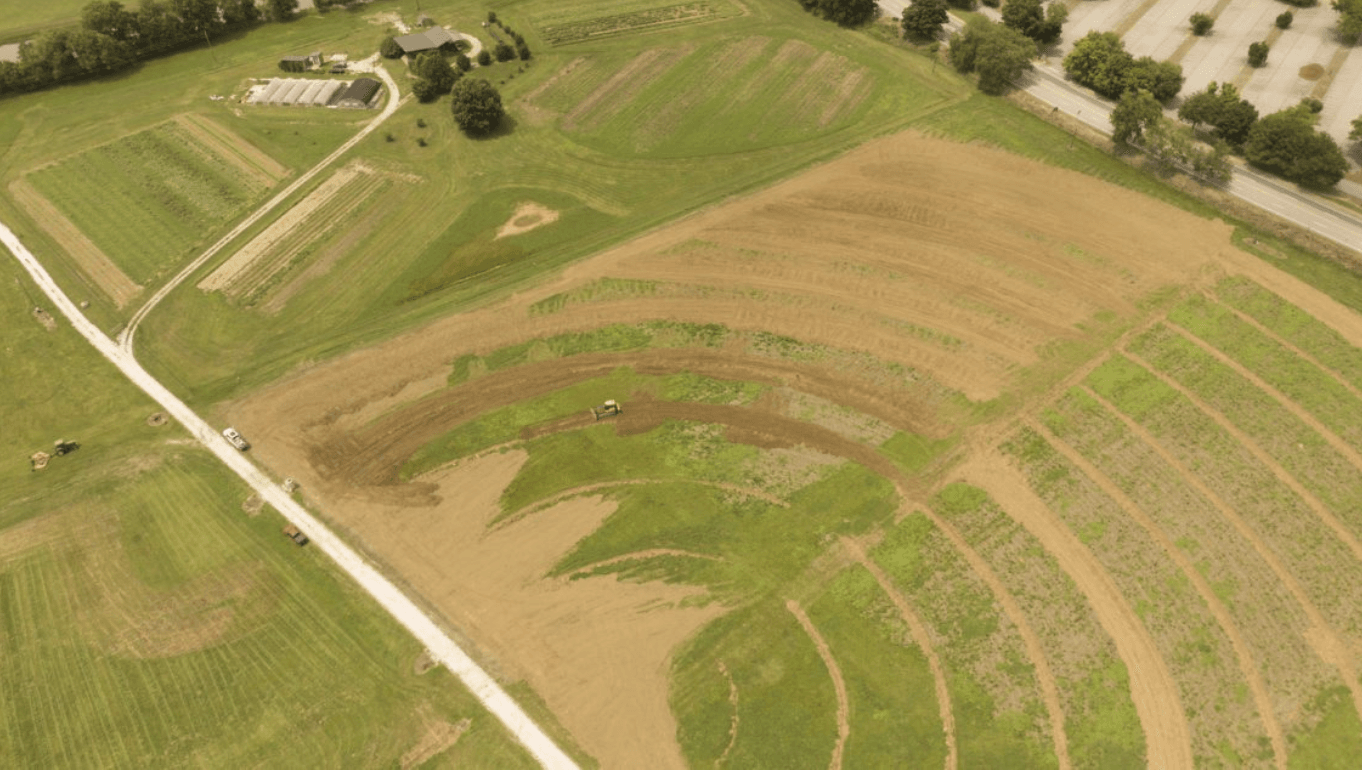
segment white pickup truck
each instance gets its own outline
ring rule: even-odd
[[[226,440],[239,450],[244,451],[248,449],[250,445],[234,428],[229,427],[223,430],[222,434]]]

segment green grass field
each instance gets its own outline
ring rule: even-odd
[[[1290,767],[1343,767],[1362,750],[1362,724],[1340,670],[1316,646],[1330,632],[1346,643],[1362,634],[1362,568],[1334,527],[1362,537],[1362,398],[1362,353],[1337,332],[1247,278],[1231,277],[1201,294],[1166,286],[1119,314],[1101,311],[1017,369],[998,398],[975,404],[903,363],[756,330],[663,321],[607,325],[451,359],[450,387],[551,359],[685,347],[849,372],[930,402],[944,432],[931,438],[780,385],[618,367],[604,376],[486,412],[424,445],[401,468],[404,480],[489,449],[514,443],[528,458],[500,498],[499,526],[591,485],[615,510],[553,565],[544,579],[661,582],[699,588],[688,601],[724,611],[669,657],[669,697],[682,756],[691,766],[825,767],[838,739],[837,688],[815,641],[786,603],[797,600],[838,666],[849,701],[845,767],[939,767],[948,752],[927,649],[916,644],[894,598],[917,612],[945,675],[960,767],[1057,767],[1041,672],[999,596],[1011,595],[1053,673],[1074,768],[1138,767],[1149,761],[1127,669],[1079,583],[1009,509],[1009,501],[953,480],[952,464],[982,447],[1001,450],[1057,521],[1075,535],[1139,618],[1173,679],[1199,767],[1266,765],[1275,761],[1263,722],[1280,722]],[[473,141],[452,128],[447,100],[406,106],[353,152],[385,180],[352,218],[298,234],[284,270],[233,296],[196,289],[210,264],[151,315],[139,336],[138,355],[166,385],[203,410],[277,380],[288,371],[496,299],[615,243],[833,157],[873,137],[905,129],[998,147],[1124,186],[1211,220],[1215,209],[972,86],[884,33],[826,25],[787,0],[515,1],[495,11],[527,39],[535,58],[478,70],[502,90],[510,119],[494,137]],[[146,424],[154,409],[62,323],[50,333],[29,312],[46,303],[11,263],[0,268],[0,419],[0,763],[18,766],[528,766],[529,759],[446,671],[415,672],[420,647],[315,551],[288,543],[274,511],[246,514],[247,490],[175,427]],[[270,25],[103,80],[6,100],[0,114],[0,187],[25,177],[137,280],[153,288],[270,193],[171,122],[179,114],[209,116],[296,175],[352,135],[369,114],[208,101],[276,73],[279,54],[315,50],[367,56],[392,29],[374,20],[381,11],[413,18],[418,4],[401,0]],[[840,427],[883,473],[807,447],[734,442],[722,426],[673,420],[629,436],[606,423],[522,440],[523,430],[620,395],[747,408],[784,398],[783,417]],[[1359,310],[1362,286],[1346,269],[1229,220],[1239,243]],[[675,298],[687,285],[608,277],[537,303],[535,317],[619,299]],[[3,196],[0,211],[66,286],[80,285],[76,268]],[[419,5],[439,23],[480,34],[487,7],[464,0],[427,0]],[[502,241],[494,233],[525,200],[559,212],[553,225]],[[61,2],[8,16],[0,37],[73,17]],[[948,356],[972,344],[928,326],[904,323],[894,331]],[[527,682],[508,686],[576,754],[584,754]],[[32,473],[26,457],[59,437],[79,440],[80,450]],[[112,332],[134,311],[93,296],[89,314]],[[842,538],[857,538],[889,583],[854,561]],[[1003,582],[999,593],[970,566],[970,550]],[[238,247],[271,225],[268,217],[238,239]],[[1072,260],[1106,259],[1069,246]],[[406,89],[404,64],[385,63]]]
[[[27,315],[36,291],[11,261],[0,266],[0,314],[23,321],[5,326],[0,338],[7,364],[1,387],[8,429],[0,436],[0,449],[8,459],[0,470],[0,636],[5,655],[0,660],[0,760],[9,767],[182,766],[394,766],[429,734],[439,738],[468,718],[467,730],[432,761],[439,766],[517,767],[533,765],[502,728],[444,669],[415,674],[419,645],[315,549],[297,547],[280,535],[281,519],[268,509],[251,518],[242,508],[249,491],[175,426],[151,427],[144,420],[156,408],[95,354],[65,323],[51,333]],[[82,447],[35,473],[28,468],[27,454],[49,446],[55,436],[77,440]],[[54,378],[50,362],[65,361],[62,375]]]
[[[19,42],[47,28],[78,24],[82,10],[90,0],[54,0],[53,2],[35,3],[19,3],[5,9],[4,19],[0,21],[0,43]]]

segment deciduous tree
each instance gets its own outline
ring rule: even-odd
[[[1248,63],[1255,68],[1261,67],[1266,64],[1270,48],[1267,42],[1263,41],[1251,43],[1248,49]]]
[[[1125,72],[1133,63],[1133,57],[1126,51],[1119,37],[1115,33],[1093,31],[1075,43],[1073,48],[1063,61],[1064,68],[1073,80],[1092,89],[1103,96],[1113,99],[1119,98],[1126,88]]]
[[[915,0],[908,8],[904,9],[901,24],[905,37],[922,40],[934,39],[939,35],[942,27],[950,20],[945,0]]]
[[[1138,143],[1142,140],[1146,129],[1157,124],[1163,116],[1162,107],[1159,101],[1145,89],[1127,90],[1121,97],[1111,114],[1110,119],[1114,129],[1112,138],[1119,145],[1128,145]]]
[[[1124,80],[1125,91],[1143,89],[1149,91],[1152,96],[1161,102],[1167,102],[1175,97],[1181,89],[1184,81],[1181,65],[1170,62],[1158,62],[1151,57],[1145,56],[1131,62],[1125,71]]]
[[[1067,19],[1067,8],[1059,3],[1052,3],[1047,10],[1043,4],[1043,0],[1007,0],[1002,9],[1002,18],[1004,25],[1016,30],[1042,45],[1048,45],[1058,39],[1061,33],[1063,24]]]
[[[1236,148],[1241,147],[1247,139],[1249,130],[1258,119],[1258,112],[1254,105],[1243,99],[1233,85],[1229,83],[1219,86],[1212,81],[1205,91],[1197,93],[1187,98],[1179,108],[1178,113],[1179,118],[1194,125],[1207,125],[1212,127],[1219,138]]]
[[[498,62],[503,62],[510,61],[516,57],[516,53],[513,47],[509,44],[505,42],[498,42],[494,49],[494,56]]]
[[[456,83],[452,92],[451,107],[454,118],[460,129],[473,136],[485,135],[495,129],[505,115],[500,95],[490,83],[481,79],[465,78]]]
[[[1314,123],[1315,117],[1307,105],[1299,105],[1261,118],[1251,129],[1244,149],[1247,160],[1256,166],[1308,187],[1325,188],[1333,186],[1348,172],[1348,164],[1336,142],[1327,134],[1315,130]]]
[[[296,13],[298,8],[298,0],[266,0],[266,8],[269,18],[274,21],[287,21],[292,19]]]
[[[1352,128],[1349,137],[1351,140],[1358,141],[1362,141],[1362,115],[1353,120],[1351,124]]]
[[[828,20],[844,26],[856,26],[873,20],[878,12],[877,0],[800,0],[801,5],[806,9]]]
[[[1015,30],[978,17],[969,20],[964,31],[952,37],[949,52],[950,60],[957,70],[966,73],[978,71],[979,77],[979,88],[986,93],[997,94],[1004,92],[1023,72],[1031,67],[1031,60],[1037,53],[1036,42]]]
[[[128,41],[138,36],[137,15],[125,9],[122,3],[115,0],[95,0],[85,6],[82,12],[82,25],[85,29],[106,35],[116,40]]]
[[[459,75],[438,51],[426,51],[417,55],[412,67],[413,74],[417,76],[419,84],[423,82],[427,84],[420,90],[413,89],[420,101],[429,101],[438,96],[449,92]]]
[[[1190,23],[1193,34],[1197,36],[1203,36],[1209,33],[1214,25],[1214,18],[1208,14],[1202,13],[1195,13],[1190,18]]]
[[[1340,13],[1338,28],[1339,35],[1350,43],[1357,41],[1362,34],[1362,0],[1333,0],[1332,7]]]
[[[382,42],[379,49],[382,56],[389,59],[396,59],[401,57],[404,53],[402,47],[398,44],[393,36],[388,36]]]

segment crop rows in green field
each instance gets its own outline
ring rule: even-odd
[[[1362,399],[1328,372],[1311,363],[1235,314],[1228,308],[1201,295],[1194,295],[1171,311],[1168,318],[1235,361],[1301,407],[1355,449],[1362,449]]]
[[[1281,404],[1230,367],[1170,328],[1160,324],[1129,343],[1128,350],[1141,357],[1156,370],[1169,376],[1245,434],[1309,492],[1319,499],[1355,538],[1362,538],[1362,471],[1352,464],[1316,432]]]
[[[659,6],[646,1],[642,2],[615,4],[610,14],[579,19],[580,10],[569,11],[570,15],[541,15],[536,17],[536,25],[545,40],[555,46],[605,38],[631,33],[651,32],[699,22],[725,18],[739,14],[741,9],[726,0],[708,0]]]
[[[135,281],[145,285],[175,266],[176,259],[206,240],[208,234],[236,215],[265,191],[258,181],[198,144],[180,125],[168,122],[86,151],[30,173],[27,179]]]
[[[1179,700],[1187,717],[1194,757],[1199,765],[1226,761],[1233,756],[1269,759],[1272,751],[1263,741],[1259,718],[1228,639],[1189,580],[1148,531],[1121,510],[1119,505],[1039,434],[1025,427],[1002,446],[1005,452],[1016,462],[1034,491],[1086,546],[1110,576],[1152,637],[1178,688]]]
[[[86,502],[50,510],[32,521],[48,529],[49,536],[0,560],[0,641],[6,650],[0,664],[0,753],[26,767],[119,767],[252,766],[282,762],[304,767],[395,764],[435,724],[471,719],[469,731],[444,753],[445,760],[485,767],[531,766],[530,758],[448,673],[438,669],[417,678],[412,667],[420,647],[353,589],[337,582],[320,553],[296,547],[279,534],[279,518],[268,513],[249,520],[239,507],[245,489],[220,477],[214,458],[196,453],[159,456],[153,469],[103,477]],[[0,542],[17,531],[0,530]]]
[[[915,513],[887,530],[884,540],[869,555],[891,577],[896,588],[926,626],[945,673],[955,723],[960,767],[1053,768],[1055,759],[1047,711],[1021,637],[979,577],[975,575],[947,538],[923,515]]]
[[[963,484],[951,484],[933,497],[933,508],[952,524],[998,575],[1011,592],[1042,642],[1042,649],[1056,679],[1064,713],[1069,755],[1075,768],[1137,768],[1146,766],[1143,733],[1130,696],[1127,672],[1105,630],[1098,623],[1087,600],[1039,542],[982,490]]]
[[[1221,513],[1169,464],[1091,396],[1078,389],[1066,395],[1044,418],[1055,435],[1088,459],[1150,519],[1200,573],[1249,648],[1259,674],[1274,703],[1306,703],[1336,675],[1314,656],[1302,634],[1311,625],[1304,611],[1248,540],[1238,534]],[[1289,712],[1276,715],[1287,735],[1298,731],[1300,726]],[[1250,726],[1261,731],[1260,722]]]
[[[844,56],[820,49],[801,40],[762,36],[718,37],[693,46],[645,50],[632,59],[598,61],[593,54],[557,79],[551,92],[536,99],[540,105],[566,113],[561,126],[577,140],[613,154],[677,157],[711,154],[716,145],[733,152],[809,139],[822,133],[834,131],[852,121],[878,81],[870,68]]]
[[[1308,313],[1246,278],[1237,276],[1222,280],[1216,287],[1217,297],[1226,304],[1242,312],[1343,378],[1355,387],[1362,387],[1362,350],[1349,343],[1342,335]]]
[[[1334,628],[1345,634],[1357,634],[1362,626],[1362,567],[1308,505],[1240,442],[1178,391],[1124,357],[1115,357],[1093,372],[1087,382],[1093,389],[1145,429],[1158,444],[1207,487],[1280,562],[1283,570],[1299,582],[1304,592]],[[1274,582],[1241,584],[1241,591]],[[1202,506],[1211,504],[1198,492],[1194,496]],[[1170,478],[1168,488],[1182,484]]]

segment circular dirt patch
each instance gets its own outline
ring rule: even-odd
[[[154,427],[158,427],[167,424],[168,418],[164,412],[156,412],[147,417],[146,420],[147,425]]]
[[[531,201],[519,203],[511,216],[497,231],[496,238],[498,239],[523,233],[551,223],[557,220],[560,212]]]
[[[1303,67],[1299,70],[1299,76],[1303,79],[1314,81],[1322,77],[1325,71],[1323,65],[1317,64],[1310,64]]]

